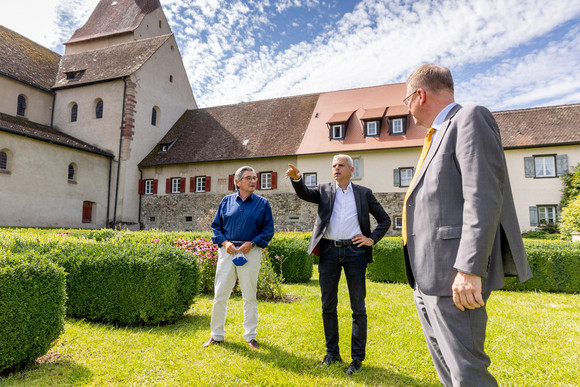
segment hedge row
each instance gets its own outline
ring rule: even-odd
[[[52,344],[64,330],[65,302],[66,298],[65,287],[65,273],[63,269],[51,261],[44,259],[36,252],[29,252],[21,254],[15,254],[10,251],[0,249],[0,372],[25,364],[45,354],[50,348]]]
[[[522,284],[514,277],[507,277],[504,289],[509,290],[536,290],[541,291],[575,293],[580,292],[580,243],[552,240],[536,240],[524,239],[524,244],[532,272],[534,277]],[[407,283],[402,246],[402,241],[400,237],[388,237],[380,241],[374,248],[374,262],[368,265],[367,277],[373,281]]]

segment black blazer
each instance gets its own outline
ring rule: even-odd
[[[291,180],[292,185],[298,197],[306,201],[318,204],[318,210],[309,245],[308,252],[310,254],[314,251],[320,241],[325,230],[329,222],[333,209],[336,192],[336,182],[322,184],[315,187],[306,187],[302,178],[298,181]],[[370,189],[356,184],[352,184],[357,209],[359,224],[363,235],[372,239],[376,243],[385,235],[391,223],[389,216],[375,197]],[[372,262],[372,246],[365,246],[366,259],[368,263]],[[378,221],[375,228],[371,233],[369,212]]]

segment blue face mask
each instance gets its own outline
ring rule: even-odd
[[[247,261],[247,260],[243,254],[239,253],[233,258],[232,262],[237,266],[243,266]]]

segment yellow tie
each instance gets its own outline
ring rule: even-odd
[[[430,128],[427,133],[425,139],[421,155],[420,156],[415,173],[409,186],[404,200],[402,218],[403,224],[402,230],[403,244],[406,245],[407,243],[406,214],[406,204],[412,188],[417,176],[424,161],[429,150],[430,146],[432,142],[432,137],[436,130],[434,128]]]

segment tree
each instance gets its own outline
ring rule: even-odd
[[[575,169],[566,174],[561,177],[564,183],[564,187],[562,191],[562,196],[560,206],[562,209],[568,205],[570,201],[577,197],[580,193],[580,163],[578,163]]]

